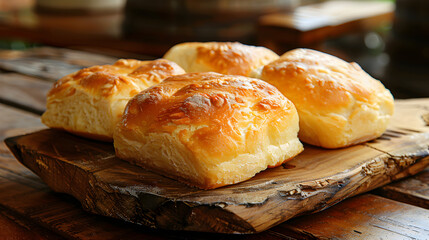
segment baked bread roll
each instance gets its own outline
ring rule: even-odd
[[[275,167],[292,158],[304,149],[297,137],[299,128],[297,112],[293,104],[274,87],[260,80],[240,76],[226,75],[215,73],[191,73],[168,78],[161,83],[143,91],[130,100],[126,107],[124,114],[114,133],[114,144],[117,156],[132,163],[154,171],[166,176],[181,180],[188,184],[205,189],[211,189],[240,182],[250,178],[268,167]]]
[[[275,86],[289,99],[295,104],[300,118],[300,129],[299,136],[301,141],[326,148],[340,148],[377,138],[386,130],[389,120],[393,113],[394,107],[393,98],[390,92],[383,86],[381,82],[373,78],[365,72],[355,63],[348,63],[336,57],[318,51],[306,49],[297,49],[285,53],[277,60],[263,67],[260,78]]]
[[[187,72],[215,72],[225,74],[248,76],[250,76],[254,70],[270,62],[279,58],[277,54],[266,48],[246,45],[236,42],[208,42],[204,43],[200,42],[190,42],[174,45],[164,56],[164,58],[175,62],[183,68]]]
[[[174,75],[185,73],[183,69],[173,62],[163,59],[152,61],[126,60],[122,59],[111,65],[95,66],[83,69],[75,73],[68,75],[57,81],[47,95],[47,110],[42,116],[42,122],[49,127],[54,128],[63,129],[72,133],[94,139],[106,141],[112,141],[114,127],[120,119],[128,100],[141,91],[151,86],[160,82],[165,78]]]

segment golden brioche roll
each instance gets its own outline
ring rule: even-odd
[[[302,151],[303,147],[297,137],[299,125],[297,112],[293,104],[274,87],[261,80],[244,77],[214,73],[191,73],[168,78],[161,83],[143,91],[129,101],[123,116],[114,133],[114,144],[117,156],[132,163],[154,171],[166,176],[181,180],[188,184],[205,189],[211,189],[240,182],[250,178],[268,167],[275,167],[290,159]]]
[[[75,73],[68,75],[57,81],[47,95],[47,110],[42,116],[42,122],[46,125],[52,128],[64,129],[75,134],[99,140],[112,141],[113,133],[114,128],[119,120],[129,99],[141,91],[151,86],[160,82],[165,78],[174,75],[185,73],[183,69],[173,62],[163,59],[152,61],[126,60],[122,59],[111,65],[95,66],[83,69]]]
[[[299,136],[302,141],[310,144],[327,148],[340,148],[377,138],[386,130],[389,120],[393,113],[394,107],[393,98],[390,92],[383,86],[381,82],[373,78],[365,72],[355,63],[348,63],[334,56],[313,50],[305,49],[297,49],[285,53],[277,60],[263,67],[260,78],[275,86],[289,99],[295,104],[300,118],[300,129]]]
[[[164,55],[164,58],[175,62],[183,68],[187,72],[215,72],[225,74],[239,75],[246,76],[250,76],[254,70],[270,62],[279,58],[277,54],[266,48],[246,45],[236,42],[208,42],[204,43],[200,42],[189,42],[175,45]]]

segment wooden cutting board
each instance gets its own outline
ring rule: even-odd
[[[303,153],[282,166],[261,172],[251,179],[242,183],[213,190],[200,190],[132,165],[115,157],[112,144],[88,140],[62,131],[48,129],[26,135],[11,138],[4,140],[19,161],[41,177],[43,181],[55,191],[69,194],[77,198],[88,211],[159,229],[215,232],[226,233],[256,233],[267,229],[295,216],[320,211],[348,197],[371,190],[395,180],[417,173],[429,165],[429,129],[426,125],[425,118],[429,109],[417,103],[404,105],[399,100],[396,104],[396,113],[389,128],[383,136],[371,142],[336,150],[327,150],[306,145]]]

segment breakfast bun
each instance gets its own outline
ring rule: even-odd
[[[279,58],[277,54],[270,50],[264,47],[246,45],[236,42],[188,42],[175,45],[164,55],[164,58],[175,62],[183,68],[187,73],[198,72],[214,72],[231,75],[251,76],[255,70]]]
[[[386,129],[394,110],[394,99],[390,92],[384,87],[382,83],[369,75],[357,63],[349,63],[331,55],[314,50],[304,49],[296,49],[285,53],[277,60],[263,67],[258,77],[263,80],[273,85],[294,103],[299,115],[300,121],[299,137],[301,141],[317,146],[328,148],[340,148],[371,140],[381,136]]]
[[[49,127],[65,130],[75,134],[94,139],[106,141],[112,141],[113,131],[117,123],[120,119],[124,110],[125,106],[130,99],[141,91],[151,86],[160,82],[167,77],[185,73],[183,69],[173,62],[162,59],[151,61],[128,60],[122,59],[111,65],[93,66],[68,75],[57,81],[47,95],[47,110],[42,116],[42,122]]]
[[[211,189],[244,181],[267,168],[279,166],[301,152],[303,147],[297,136],[299,128],[298,115],[294,105],[273,86],[261,80],[235,75],[226,75],[211,72],[207,73],[192,73],[170,77],[159,84],[142,91],[130,100],[114,134],[114,144],[117,156],[132,163],[161,174],[204,189]]]

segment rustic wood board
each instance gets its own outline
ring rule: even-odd
[[[200,190],[129,164],[115,157],[112,144],[97,142],[74,136],[65,132],[48,129],[30,134],[7,139],[6,142],[19,161],[38,175],[54,190],[72,195],[79,200],[84,208],[92,212],[155,228],[164,229],[232,233],[251,233],[260,232],[296,216],[322,210],[348,197],[377,188],[394,180],[415,174],[429,165],[429,134],[420,114],[424,114],[427,110],[418,104],[413,114],[407,114],[411,106],[406,104],[402,108],[400,102],[397,105],[397,112],[390,128],[384,135],[375,141],[347,148],[335,150],[326,150],[306,145],[303,153],[283,166],[262,172],[246,182],[209,191]],[[412,125],[402,126],[405,121]]]
[[[230,239],[230,235],[225,235],[188,232],[159,231],[114,219],[96,215],[86,212],[82,209],[80,203],[70,196],[55,193],[33,173],[18,162],[2,141],[7,137],[33,132],[45,128],[41,123],[38,116],[24,111],[0,104],[0,215],[0,239],[73,239],[92,240],[141,239],[174,239],[215,240]],[[260,240],[264,239],[281,240],[289,240],[289,237],[270,231],[250,236],[243,236],[247,239]]]
[[[237,236],[193,232],[158,231],[120,221],[110,218],[94,215],[83,211],[80,204],[74,198],[52,192],[39,178],[19,163],[7,149],[4,143],[0,143],[0,238],[33,239],[41,235],[40,239],[104,239],[191,239],[198,240],[217,239],[252,239],[256,240],[275,239],[281,240],[300,239],[326,239],[326,236],[341,236],[343,240],[347,236],[354,240],[361,235],[366,236],[398,236],[395,231],[409,235],[411,240],[417,238],[428,228],[415,229],[422,224],[413,220],[416,219],[429,218],[429,212],[414,206],[397,203],[390,208],[397,214],[403,214],[403,218],[394,218],[395,221],[381,221],[391,216],[391,211],[376,211],[384,206],[393,204],[387,199],[377,200],[377,205],[373,208],[369,207],[369,202],[374,206],[373,196],[367,197],[362,202],[362,197],[354,197],[322,212],[290,220],[271,229],[258,234]],[[8,136],[33,132],[38,128],[43,127],[38,116],[5,106],[0,103],[0,111],[4,117],[0,118],[0,140]],[[402,181],[408,181],[419,177],[424,171]],[[346,215],[339,215],[338,212],[350,208]],[[19,235],[14,231],[21,227],[29,230],[19,231]],[[329,232],[323,231],[330,225]],[[346,207],[353,204],[355,208]],[[378,231],[374,233],[374,226]],[[56,233],[62,237],[57,238]]]

